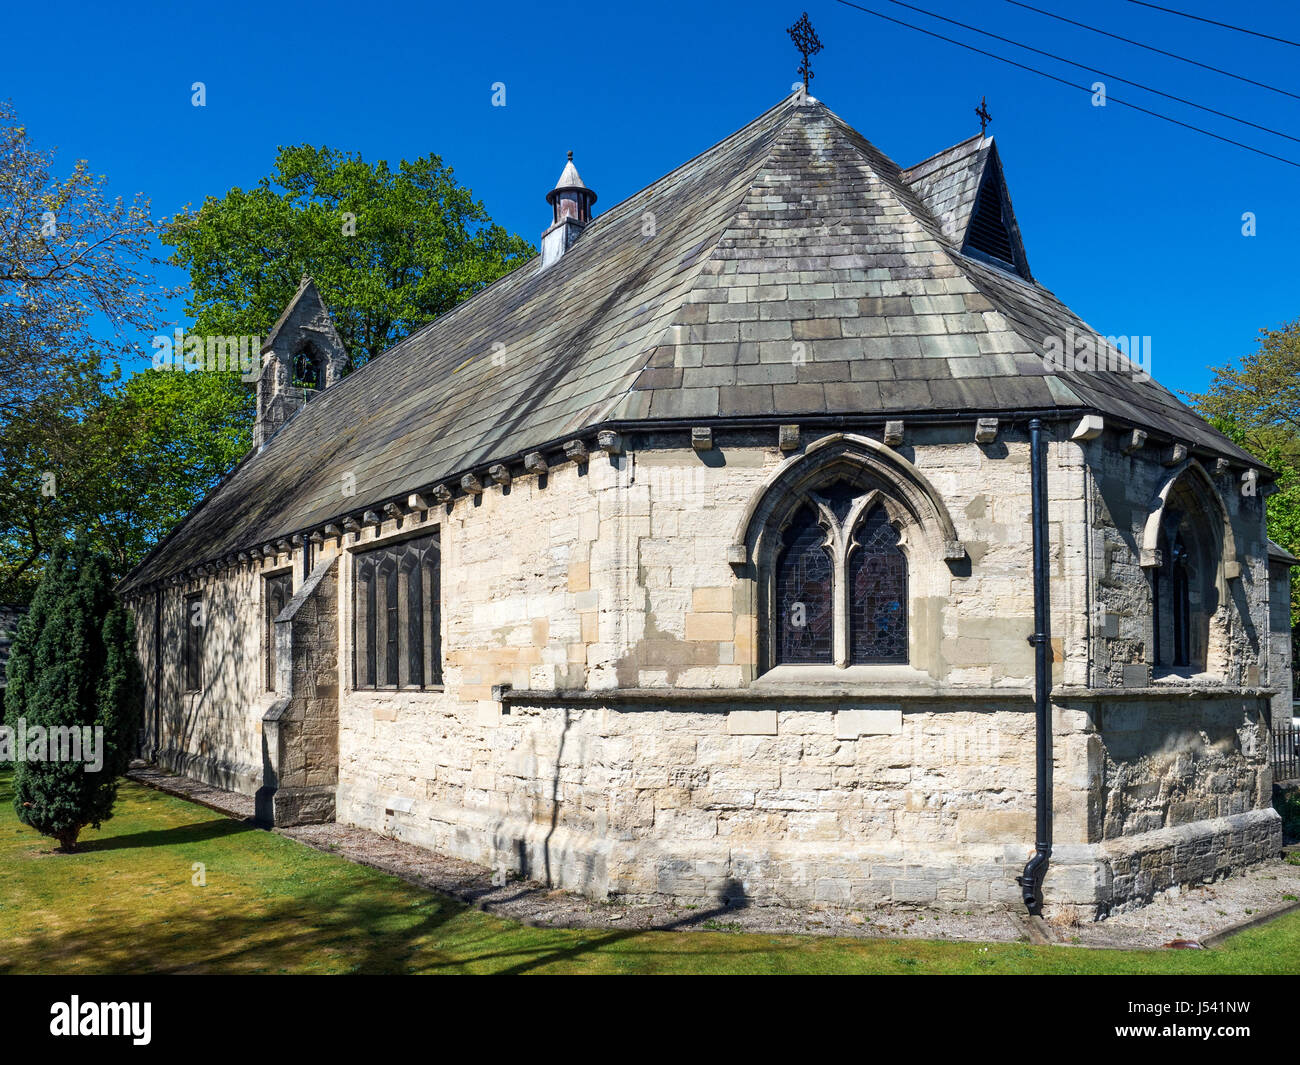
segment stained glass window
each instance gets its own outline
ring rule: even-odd
[[[777,661],[781,663],[832,663],[832,604],[833,570],[831,558],[823,545],[826,535],[811,507],[803,506],[784,533],[782,550],[778,559],[775,590]]]
[[[907,662],[907,572],[906,559],[898,545],[899,538],[883,507],[876,506],[860,520],[854,536],[848,564],[848,610],[850,633],[850,662],[854,664]]]
[[[432,534],[357,554],[354,587],[354,667],[356,688],[418,688],[441,684],[439,552],[438,535]]]

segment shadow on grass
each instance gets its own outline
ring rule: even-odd
[[[130,848],[186,845],[226,837],[248,831],[259,831],[251,823],[236,821],[224,816],[210,820],[164,829],[98,837],[79,842],[76,853],[90,853]]]
[[[527,927],[476,912],[463,904],[436,894],[413,894],[385,878],[344,884],[314,882],[308,895],[264,899],[196,894],[194,904],[85,917],[71,928],[22,930],[0,949],[0,975],[51,973],[163,974],[321,972],[371,974],[491,972],[520,975],[558,964],[564,966],[641,936],[642,942],[619,951],[600,968],[651,971],[660,968],[694,967],[691,956],[708,957],[712,969],[755,953],[771,954],[774,946],[736,941],[734,949],[720,949],[716,941],[688,947],[634,929],[603,931]],[[684,927],[736,909],[722,904],[676,923]],[[185,842],[184,830],[139,834],[139,838],[168,836],[175,842]],[[213,822],[194,827],[209,830]]]
[[[310,896],[267,900],[241,898],[231,907],[228,900],[199,894],[192,908],[142,911],[132,919],[114,915],[83,920],[76,928],[54,931],[44,928],[15,938],[0,948],[0,975],[75,972],[111,974],[246,973],[313,972],[399,973],[411,971],[415,956],[428,953],[428,962],[451,964],[428,944],[437,930],[464,909],[456,903],[434,897],[411,904],[409,899],[383,897],[383,885],[315,889]]]

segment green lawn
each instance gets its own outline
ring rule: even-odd
[[[495,918],[377,872],[233,821],[206,809],[128,782],[121,787],[117,816],[99,831],[87,831],[79,854],[55,854],[52,842],[16,821],[8,772],[0,774],[0,973],[281,972],[306,973],[1187,973],[1300,973],[1300,913],[1243,934],[1218,951],[1104,951],[1009,944],[946,943],[908,940],[861,940],[716,932],[650,932],[535,929]],[[193,863],[205,865],[206,886],[193,886]]]

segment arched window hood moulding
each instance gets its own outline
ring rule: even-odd
[[[741,518],[728,551],[728,563],[745,566],[751,559],[750,545],[760,534],[773,508],[791,494],[824,477],[838,465],[869,473],[894,486],[916,515],[925,534],[936,540],[936,554],[945,561],[960,562],[967,557],[965,547],[957,536],[954,523],[939,494],[920,470],[897,452],[876,440],[855,434],[835,433],[811,443],[804,451],[785,460],[768,478],[751,500]]]
[[[1241,571],[1231,520],[1221,496],[1209,474],[1197,460],[1189,459],[1170,472],[1162,483],[1150,505],[1150,510],[1143,531],[1140,559],[1141,568],[1155,568],[1161,566],[1160,532],[1168,501],[1175,487],[1185,478],[1190,490],[1208,514],[1217,514],[1219,519],[1222,575],[1227,580],[1240,578]]]

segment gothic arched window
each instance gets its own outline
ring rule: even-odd
[[[847,665],[908,663],[908,567],[898,534],[879,490],[839,481],[820,490],[802,493],[784,527],[772,574],[770,619],[772,664],[799,664]]]

